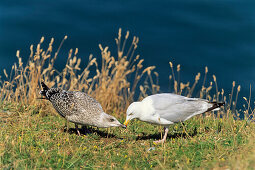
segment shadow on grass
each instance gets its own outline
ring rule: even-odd
[[[90,134],[94,134],[94,133],[99,136],[105,138],[109,138],[124,139],[117,136],[116,135],[101,131],[97,129],[91,127],[87,127],[83,126],[84,127],[80,128],[79,129],[81,136]],[[67,132],[70,134],[74,134],[78,135],[78,133],[76,129],[74,128],[69,128],[68,132],[67,129],[65,127],[64,132]]]
[[[178,133],[178,132],[173,134],[169,134],[167,135],[167,139],[185,138],[192,137],[196,136],[197,134],[197,128],[196,128],[192,131],[194,132],[188,132],[190,133],[184,132],[182,132]],[[137,141],[140,140],[146,140],[151,139],[158,140],[162,139],[162,138],[164,134],[162,134],[162,137],[160,133],[155,134],[151,134],[147,135],[143,133],[143,135],[142,136],[138,136],[136,139]]]

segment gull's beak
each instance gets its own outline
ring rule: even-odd
[[[123,128],[126,128],[127,126],[123,124],[119,125]]]
[[[127,126],[127,124],[128,124],[130,120],[125,120],[124,125]]]

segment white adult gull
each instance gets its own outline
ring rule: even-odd
[[[190,98],[183,96],[175,94],[169,93],[160,93],[162,94],[157,94],[146,97],[142,101],[138,102],[133,102],[128,108],[126,114],[126,119],[124,123],[126,127],[130,120],[136,118],[142,121],[148,122],[150,123],[164,126],[165,132],[164,136],[162,140],[155,141],[153,142],[158,143],[165,142],[167,136],[169,125],[176,123],[185,121],[196,115],[210,111],[219,109],[219,107],[223,106],[225,102],[209,102],[208,100],[197,98]]]

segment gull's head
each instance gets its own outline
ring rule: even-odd
[[[114,117],[105,113],[104,112],[101,116],[101,121],[100,125],[97,126],[100,127],[100,126],[105,128],[110,127],[121,127],[126,128],[126,126],[122,124]]]
[[[126,112],[126,119],[124,123],[125,126],[127,126],[127,125],[130,121],[131,120],[135,118],[139,118],[139,115],[140,111],[139,113],[140,106],[140,102],[133,102],[128,108]]]

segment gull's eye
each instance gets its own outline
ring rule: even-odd
[[[112,118],[111,117],[110,122],[116,121]]]
[[[130,113],[129,116],[133,115],[133,113]]]

